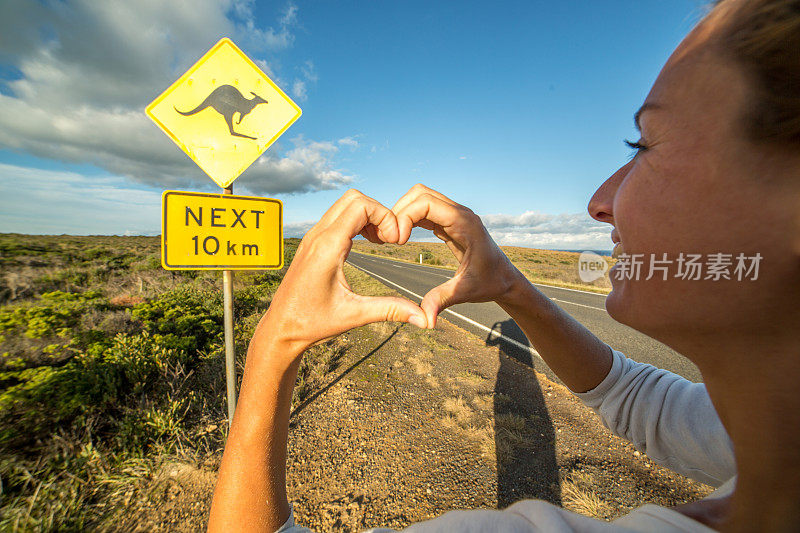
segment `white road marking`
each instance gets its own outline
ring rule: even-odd
[[[606,312],[606,309],[604,308],[592,306],[587,305],[568,301],[555,298],[551,298],[551,300],[558,302],[579,306],[591,309],[599,310],[605,312]]]
[[[496,336],[513,345],[529,353],[537,358],[544,364],[546,364],[537,351],[531,347],[500,333],[461,314],[446,308],[442,313],[448,313],[486,332],[491,336]],[[350,265],[411,295],[422,300],[423,297],[379,275],[351,263],[347,261]]]
[[[431,267],[427,267],[423,265],[401,263],[390,259],[386,259],[385,262],[390,264],[386,265],[398,268],[407,268],[413,271],[419,272],[420,268],[434,270],[442,270]],[[424,270],[426,275],[441,277],[445,279],[451,279],[454,277]],[[367,258],[360,254],[362,259],[380,264],[384,264],[384,261],[377,259]]]

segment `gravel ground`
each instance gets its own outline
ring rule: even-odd
[[[532,370],[522,354],[507,352],[503,345],[477,337],[441,319],[433,332],[401,324],[373,324],[343,334],[329,347],[341,353],[336,368],[318,378],[306,399],[296,404],[291,419],[287,486],[298,522],[317,531],[355,531],[375,526],[398,528],[456,509],[503,508],[523,498],[540,498],[575,512],[610,520],[648,502],[670,507],[706,496],[711,489],[658,466],[602,426],[597,416],[561,386]],[[129,530],[193,531],[205,527],[219,455],[198,464],[168,463],[133,499],[117,526]],[[360,272],[345,267],[350,284],[361,294],[385,295],[394,293]]]

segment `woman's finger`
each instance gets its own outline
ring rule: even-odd
[[[320,220],[315,226],[321,229],[325,229],[336,223],[344,212],[351,208],[352,203],[366,200],[382,205],[372,198],[355,189],[349,189],[329,208]]]
[[[461,286],[463,282],[460,278],[454,277],[446,282],[431,289],[424,297],[420,305],[426,316],[428,328],[435,327],[437,317],[440,312],[450,306],[467,301],[460,296],[463,291]]]
[[[422,193],[411,202],[394,212],[397,218],[398,232],[397,244],[405,244],[410,237],[411,231],[415,225],[419,225],[421,221],[427,220],[442,227],[445,231],[466,214],[472,213],[461,205],[448,203],[437,196],[426,193]]]
[[[437,197],[444,202],[455,206],[457,203],[441,193],[422,184],[416,184],[399,199],[392,208],[392,211],[396,213],[401,210],[414,201],[422,194],[429,194],[432,196]]]
[[[372,297],[355,294],[355,304],[353,321],[356,327],[375,322],[389,321],[410,323],[422,328],[427,326],[426,315],[419,306],[404,298],[398,297]]]
[[[360,233],[367,225],[371,224],[376,228],[375,233],[376,237],[384,242],[397,243],[397,221],[393,212],[375,200],[366,196],[362,195],[355,198],[342,209],[338,216],[328,228],[333,233],[350,240]]]
[[[365,226],[359,234],[365,238],[369,241],[376,244],[383,244],[384,242],[378,237],[377,232],[377,228],[374,224],[369,224]]]

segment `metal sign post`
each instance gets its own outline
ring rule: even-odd
[[[162,266],[169,270],[191,270],[210,269],[223,271],[223,295],[228,421],[232,422],[237,401],[233,312],[233,270],[281,269],[283,265],[282,203],[274,199],[234,196],[231,183],[255,161],[300,117],[302,111],[268,76],[229,39],[223,38],[164,92],[146,107],[145,112],[224,192],[220,195],[165,190],[162,196]]]
[[[235,362],[235,347],[233,317],[233,272],[230,270],[224,270],[222,274],[223,280],[223,310],[225,355],[226,361],[227,400],[228,410],[228,423],[232,425],[237,401],[236,384],[237,384]],[[232,183],[223,189],[223,194],[233,194]]]

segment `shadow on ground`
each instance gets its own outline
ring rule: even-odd
[[[555,452],[555,431],[544,400],[542,391],[533,371],[532,354],[503,340],[498,334],[517,339],[519,330],[513,319],[504,321],[495,323],[486,339],[486,345],[498,347],[499,367],[494,388],[495,441],[498,478],[497,483],[497,506],[502,509],[521,499],[542,499],[558,505],[561,503],[558,469]],[[520,342],[529,345],[523,334]],[[524,425],[519,417],[525,419]]]
[[[320,396],[326,392],[359,366],[376,353],[394,337],[399,332],[399,327],[395,327],[391,334],[386,337],[382,342],[365,355],[356,361],[320,389],[303,401],[290,412],[290,421],[296,418],[297,415]]]

